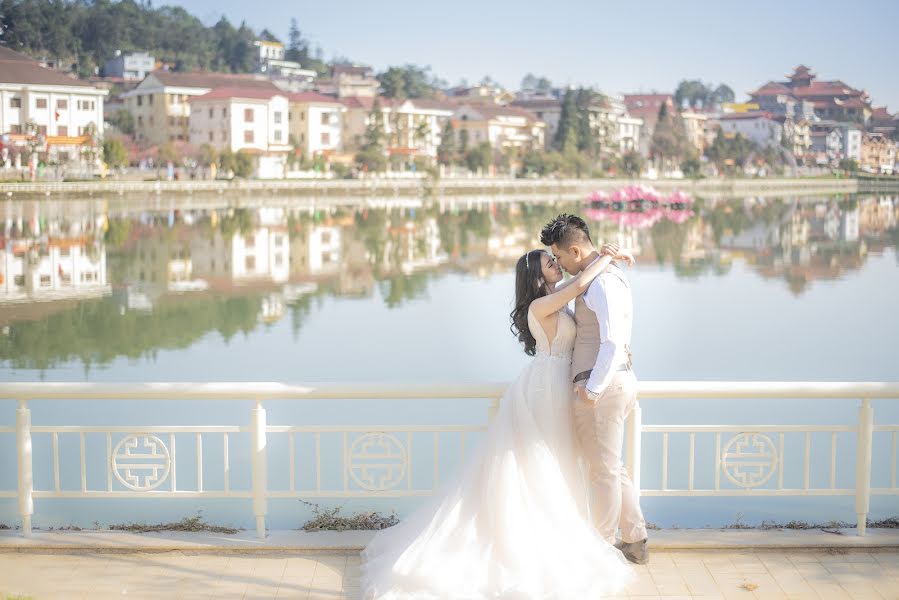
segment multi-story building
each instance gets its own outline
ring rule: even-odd
[[[126,109],[135,117],[135,140],[141,145],[163,145],[170,142],[189,141],[189,121],[191,113],[189,99],[208,93],[213,89],[223,87],[274,92],[280,91],[271,81],[260,76],[198,72],[192,73],[178,73],[162,70],[151,72],[135,89],[122,94]]]
[[[812,143],[811,150],[817,163],[823,165],[836,165],[843,157],[843,137],[842,130],[838,126],[826,129],[822,128],[817,128],[812,131],[811,136]]]
[[[273,90],[223,87],[215,89],[203,95],[190,98],[190,142],[195,145],[208,144],[220,151],[243,152],[254,157],[257,178],[278,178],[284,175],[289,149],[289,127],[288,122],[289,104],[287,96],[277,90]]]
[[[896,143],[882,134],[869,132],[864,134],[861,149],[861,158],[860,165],[861,169],[867,172],[879,174],[893,174],[896,168],[897,148]]]
[[[535,114],[524,109],[512,106],[499,106],[487,104],[476,104],[460,106],[452,116],[457,135],[467,135],[469,146],[475,146],[487,141],[494,149],[505,150],[510,148],[531,149],[542,149],[545,145],[545,123],[537,118]]]
[[[758,103],[762,109],[796,119],[802,118],[811,119],[810,110],[819,118],[865,123],[872,113],[870,98],[865,91],[856,89],[839,80],[829,81],[819,81],[809,67],[800,64],[789,77],[787,81],[776,82],[771,81],[750,94],[752,101]],[[774,107],[782,107],[784,113]],[[788,114],[791,109],[795,114]]]
[[[117,50],[114,58],[107,61],[103,68],[103,77],[110,77],[121,78],[127,81],[141,81],[151,72],[155,69],[155,57],[146,52],[121,53],[121,50]]]
[[[57,71],[41,67],[38,62],[6,48],[0,47],[0,135],[7,136],[0,157],[0,165],[22,165],[22,154],[39,157],[42,162],[87,164],[95,162],[99,156],[98,147],[104,131],[103,102],[108,92],[94,87],[87,82],[69,77]]]
[[[396,155],[435,157],[440,143],[443,129],[446,123],[453,115],[456,105],[445,101],[418,98],[401,100],[397,99],[356,97],[344,99],[343,103],[345,107],[343,140],[345,149],[349,151],[358,151],[365,142],[365,134],[370,122],[377,102],[380,109],[388,153]]]
[[[765,111],[747,111],[749,112],[726,113],[719,116],[718,120],[721,130],[726,134],[739,134],[760,146],[764,147],[779,146],[782,142],[784,131],[784,123],[773,114]]]
[[[511,105],[528,111],[534,114],[536,118],[543,121],[546,125],[545,132],[545,144],[548,149],[553,145],[558,129],[561,116],[562,100],[552,97],[542,97],[540,98],[520,98],[512,102]]]
[[[320,154],[329,154],[342,150],[343,116],[347,109],[342,102],[333,97],[313,92],[289,94],[289,127],[291,142],[301,148],[304,156],[310,158]]]
[[[701,155],[704,151],[706,146],[705,127],[709,117],[707,113],[694,110],[685,110],[681,112],[681,116],[684,126],[685,135],[691,147]]]
[[[861,163],[862,157],[863,129],[854,123],[841,123],[840,128],[842,132],[843,146],[843,154],[844,158]]]
[[[314,89],[320,93],[344,98],[355,97],[372,98],[377,97],[380,84],[373,71],[370,67],[351,64],[334,64],[331,69],[330,77],[317,79],[314,83]]]
[[[506,105],[511,103],[516,99],[514,94],[496,85],[482,84],[472,87],[459,87],[448,90],[448,94],[458,103],[471,104],[485,104]]]

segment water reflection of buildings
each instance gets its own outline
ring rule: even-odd
[[[190,244],[190,257],[194,274],[210,283],[212,287],[219,289],[256,283],[282,283],[288,280],[290,271],[289,262],[290,248],[285,211],[279,208],[255,210],[255,223],[230,235],[216,229],[210,237],[192,236]]]
[[[58,218],[40,215],[35,202],[14,213],[15,207],[8,206],[0,240],[0,303],[30,303],[85,299],[105,296],[111,293],[106,274],[106,249],[102,237],[105,221],[102,217],[86,216],[79,218]],[[26,207],[30,215],[25,217]]]

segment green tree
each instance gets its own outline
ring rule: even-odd
[[[448,118],[441,133],[441,141],[437,149],[437,159],[439,163],[448,166],[454,164],[456,155],[456,135],[451,120]]]
[[[632,177],[639,177],[643,171],[645,164],[644,158],[637,151],[629,151],[624,154],[621,159],[621,168],[624,173]]]
[[[650,149],[650,156],[662,169],[677,162],[688,154],[686,137],[681,120],[676,114],[669,113],[667,103],[662,103],[651,140]]]
[[[475,172],[479,170],[486,172],[490,167],[493,161],[493,151],[490,143],[485,141],[470,149],[465,156],[465,161],[466,165],[470,171]]]
[[[110,168],[115,168],[127,166],[128,162],[128,152],[124,144],[120,139],[112,138],[107,138],[103,143],[103,160]]]
[[[135,131],[135,121],[132,113],[124,109],[118,109],[112,116],[109,121],[110,124],[126,135],[133,136]]]
[[[579,124],[578,111],[576,99],[576,92],[570,89],[565,92],[561,108],[560,118],[553,145],[558,150],[562,152],[577,150],[578,145],[578,134]]]
[[[356,156],[356,162],[362,167],[369,171],[380,172],[385,170],[387,166],[387,159],[384,145],[386,138],[383,113],[379,100],[375,99],[369,116],[365,134],[365,142]]]
[[[446,82],[440,82],[430,72],[430,67],[421,67],[410,64],[400,66],[392,66],[378,76],[385,97],[394,98],[423,98],[433,96],[437,88],[443,86]]]

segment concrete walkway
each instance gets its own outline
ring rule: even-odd
[[[246,532],[239,536],[169,533],[139,535],[119,532],[37,532],[28,540],[11,531],[0,534],[0,599],[7,595],[43,598],[185,598],[301,598],[309,600],[359,599],[359,548],[371,537],[369,532],[319,533],[275,531],[262,543]],[[899,531],[872,529],[866,537],[817,531],[781,532],[702,530],[654,531],[652,557],[649,566],[635,568],[638,577],[620,598],[729,598],[799,599],[848,598],[899,600]]]

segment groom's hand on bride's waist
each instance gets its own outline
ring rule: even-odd
[[[590,406],[594,406],[598,398],[598,395],[588,393],[585,385],[576,384],[574,387],[574,392],[577,397],[579,401]]]

